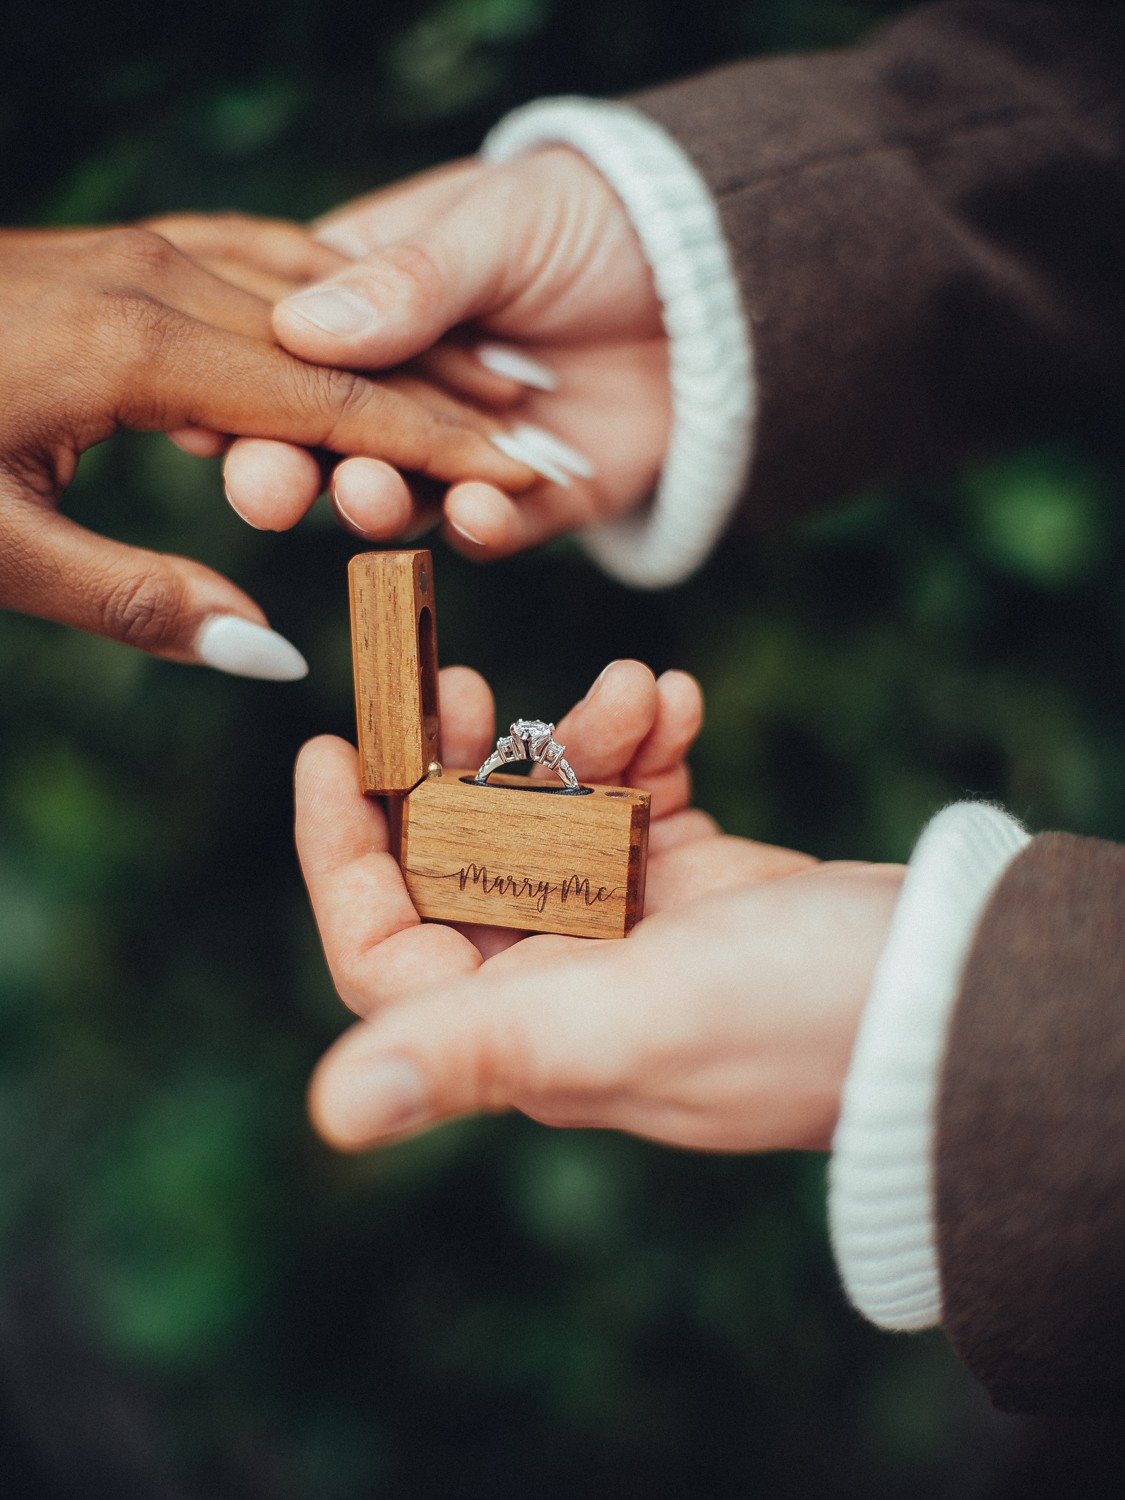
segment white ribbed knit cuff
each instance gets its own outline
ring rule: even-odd
[[[669,374],[673,403],[673,425],[662,474],[651,508],[643,516],[621,520],[587,531],[582,539],[594,559],[610,574],[636,587],[661,587],[683,580],[704,561],[724,527],[746,482],[755,402],[750,338],[735,274],[713,197],[693,163],[671,136],[640,112],[620,104],[577,98],[541,100],[508,114],[489,134],[481,150],[490,160],[501,161],[548,144],[565,144],[583,154],[606,179],[625,206],[651,269],[669,339]]]
[[[986,804],[962,803],[947,807],[926,826],[912,857],[862,1020],[845,1085],[830,1170],[829,1216],[835,1257],[848,1295],[858,1310],[879,1326],[903,1331],[930,1327],[941,1320],[941,1293],[934,1232],[933,1179],[934,1111],[947,1030],[971,943],[986,904],[1009,863],[1030,838],[1006,812]]]

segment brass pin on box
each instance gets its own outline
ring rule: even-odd
[[[623,937],[643,914],[650,794],[633,789],[584,783],[565,785],[498,773],[478,781],[478,769],[442,767],[432,554],[421,549],[365,553],[353,558],[349,568],[353,655],[361,784],[364,793],[388,798],[393,846],[414,905],[423,917],[591,937]],[[518,721],[499,760],[524,759],[530,733],[534,755],[550,767],[562,754],[539,721]]]

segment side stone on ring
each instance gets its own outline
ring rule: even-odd
[[[484,784],[492,773],[503,765],[523,760],[528,760],[542,765],[555,772],[568,790],[579,790],[580,784],[572,769],[564,757],[565,747],[553,739],[555,724],[537,720],[526,720],[521,718],[511,724],[509,735],[498,739],[495,749],[483,763],[473,779],[476,784]]]

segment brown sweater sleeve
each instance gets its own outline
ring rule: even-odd
[[[1061,833],[1037,837],[1013,862],[994,894],[974,940],[951,1025],[939,1094],[935,1179],[937,1238],[946,1330],[959,1354],[1003,1410],[1068,1413],[1125,1401],[1125,847]]]
[[[749,511],[756,522],[791,514],[878,480],[948,467],[975,451],[1062,425],[1125,370],[1125,88],[1125,9],[1014,3],[953,3],[923,7],[852,50],[739,64],[632,100],[667,129],[690,154],[716,196],[752,327],[760,403]]]

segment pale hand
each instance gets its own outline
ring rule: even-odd
[[[421,355],[420,368],[453,391],[502,413],[510,428],[529,423],[562,439],[590,464],[589,477],[572,466],[565,484],[546,480],[514,497],[491,483],[454,484],[441,507],[448,541],[469,557],[484,559],[510,554],[554,536],[626,514],[652,493],[662,463],[671,422],[666,340],[649,270],[623,207],[597,171],[577,154],[558,146],[497,166],[473,160],[438,169],[336,211],[314,227],[317,237],[355,262],[277,306],[273,325],[282,344],[305,359],[351,369],[384,369]],[[432,497],[343,465],[339,478],[349,489],[349,513],[372,539],[388,539],[418,525],[433,513]],[[293,453],[257,449],[245,465],[237,445],[228,459],[228,485],[238,492],[239,508],[261,525],[271,525],[277,475],[295,471]],[[547,392],[490,371],[477,356],[478,345],[501,341],[551,374],[556,389]]]
[[[709,817],[689,807],[685,754],[699,722],[699,695],[684,674],[666,674],[657,684],[637,663],[617,663],[558,729],[583,777],[652,787],[654,804],[645,917],[625,940],[605,943],[567,937],[469,934],[417,918],[388,845],[383,813],[358,793],[354,752],[340,741],[316,740],[302,754],[297,776],[297,842],[333,977],[345,1002],[366,1019],[346,1033],[321,1062],[310,1089],[312,1118],[325,1138],[342,1149],[359,1149],[464,1112],[515,1108],[549,1124],[617,1128],[688,1147],[736,1150],[824,1147],[830,1138],[858,1021],[901,883],[901,867],[818,862],[807,855],[722,835]],[[443,680],[443,725],[451,732],[453,757],[471,764],[488,746],[490,696],[481,679],[462,671]],[[589,766],[584,747],[602,745],[609,725],[620,725],[613,753]]]

